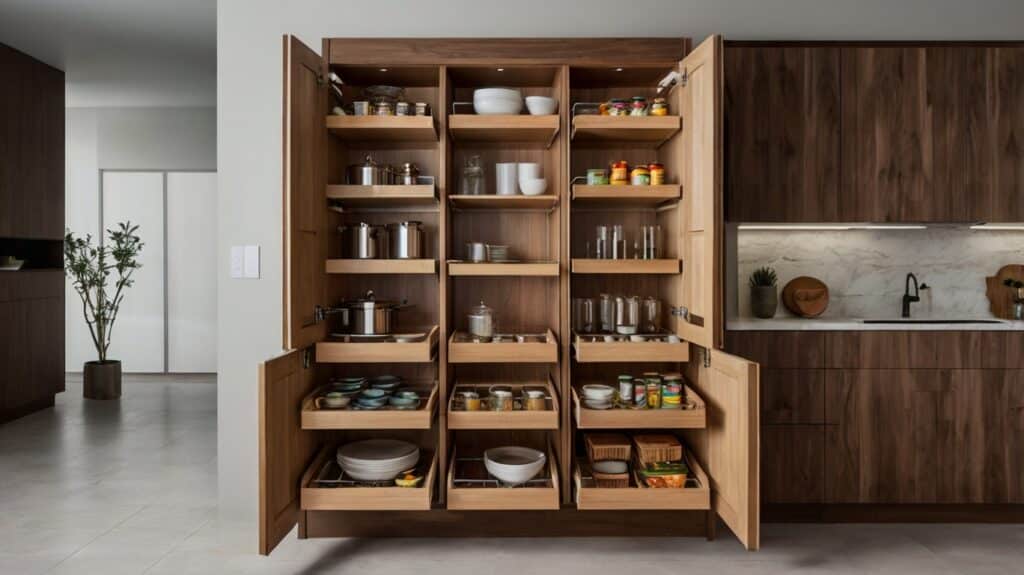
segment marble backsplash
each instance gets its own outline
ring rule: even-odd
[[[1024,263],[1024,231],[971,230],[964,227],[932,227],[922,230],[826,230],[738,230],[730,229],[730,241],[736,242],[732,269],[737,273],[727,304],[728,317],[750,317],[748,280],[752,270],[765,265],[773,267],[779,276],[779,291],[792,278],[803,275],[813,276],[825,282],[830,291],[830,305],[823,317],[840,318],[899,317],[907,272],[911,272],[931,289],[921,292],[922,301],[911,305],[915,317],[940,316],[952,318],[992,318],[985,292],[985,277],[993,275],[1005,264]],[[778,317],[790,316],[780,301]]]

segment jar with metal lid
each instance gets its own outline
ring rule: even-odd
[[[647,98],[640,96],[635,96],[631,99],[630,114],[632,116],[648,116]]]
[[[625,116],[630,114],[630,103],[623,99],[612,99],[607,107],[608,115],[615,116]]]
[[[486,305],[482,300],[479,305],[472,307],[467,317],[468,321],[468,332],[473,338],[488,342],[493,338],[494,332],[494,320],[493,309]]]
[[[652,102],[650,106],[649,114],[653,116],[666,116],[668,113],[668,106],[665,97],[656,97]]]
[[[395,109],[395,116],[406,116],[410,115],[410,104],[404,101],[396,102]]]
[[[415,102],[415,110],[414,112],[416,116],[430,116],[430,108],[428,103],[424,102]]]
[[[416,163],[407,162],[403,163],[397,178],[396,183],[403,185],[416,185],[420,171]]]
[[[474,155],[467,158],[463,168],[460,186],[460,193],[464,195],[482,195],[486,194],[486,186],[484,169],[479,155]]]
[[[393,107],[390,102],[379,102],[374,105],[374,115],[381,116],[390,116],[394,115]]]
[[[618,384],[619,390],[618,390],[620,402],[627,404],[632,404],[634,399],[633,394],[633,377],[630,375],[618,375]]]
[[[630,175],[630,184],[636,186],[645,186],[650,185],[651,181],[650,172],[646,165],[640,165],[633,168]]]
[[[663,185],[665,181],[665,169],[663,164],[655,162],[648,165],[648,170],[649,169],[650,185]]]
[[[612,162],[610,171],[609,182],[612,185],[626,185],[629,181],[629,167],[628,162],[624,160]]]

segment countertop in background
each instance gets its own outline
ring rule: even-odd
[[[726,329],[732,331],[1024,331],[1024,321],[999,320],[1001,323],[933,324],[902,324],[898,323],[882,324],[863,324],[863,318],[830,318],[808,319],[792,317],[780,317],[771,319],[737,318],[727,320]],[[930,319],[925,316],[911,319]]]

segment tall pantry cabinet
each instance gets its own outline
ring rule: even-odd
[[[321,57],[292,36],[284,37],[284,354],[260,365],[259,400],[260,552],[268,554],[297,523],[300,537],[407,536],[713,535],[720,518],[748,549],[759,547],[758,365],[722,351],[722,44],[713,36],[692,50],[687,39],[324,39]],[[698,481],[688,489],[597,488],[581,479],[582,433],[604,429],[673,433],[683,441]],[[601,342],[585,340],[571,330],[570,299],[614,291],[656,295],[663,303],[663,323],[679,342]],[[420,487],[325,486],[319,475],[339,444],[366,438],[397,438],[418,444],[424,479]],[[619,410],[607,419],[579,405],[579,388],[586,382],[612,383],[616,373],[680,371],[699,409],[683,413]],[[317,410],[317,391],[335,377],[394,374],[421,390],[422,406],[410,411]],[[397,314],[393,332],[423,334],[410,343],[349,341],[334,335],[323,309],[367,293],[413,305]],[[420,260],[356,260],[343,258],[338,226],[363,222],[378,224],[404,220],[422,221],[425,247]],[[549,186],[542,196],[467,196],[455,185],[467,159],[477,155],[488,167],[498,162],[538,163]],[[664,246],[656,260],[594,260],[585,245],[594,225],[607,219],[662,225]],[[548,466],[529,487],[508,488],[470,481],[468,469],[487,447],[525,445],[547,452]],[[546,388],[548,409],[535,412],[468,412],[454,408],[457,390],[498,383]],[[555,114],[478,116],[455,103],[471,101],[475,89],[504,85],[559,100]],[[329,114],[334,105],[349,105],[368,85],[403,86],[410,101],[429,103],[432,116],[341,116]],[[571,105],[639,94],[653,98],[657,82],[676,71],[679,84],[665,93],[669,115],[642,117],[574,116]],[[634,163],[654,159],[666,167],[665,186],[587,186],[573,181],[588,169],[622,158]],[[344,169],[369,155],[386,163],[415,162],[433,185],[359,186],[347,182]],[[466,314],[482,300],[495,309],[499,332],[538,334],[530,343],[486,344],[465,342]],[[465,262],[465,242],[506,243],[519,261],[504,263]],[[344,81],[341,97],[328,85],[330,73]]]

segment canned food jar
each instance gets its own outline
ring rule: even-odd
[[[629,181],[629,167],[627,161],[622,160],[611,163],[609,182],[612,185],[626,185]]]
[[[650,185],[664,185],[665,181],[665,169],[663,164],[659,163],[652,163],[648,166],[650,179]]]
[[[666,116],[668,113],[668,108],[667,104],[666,99],[662,97],[658,97],[653,100],[650,107],[649,114],[655,116]]]
[[[634,405],[639,408],[644,408],[647,404],[646,381],[642,378],[634,378],[633,382],[634,390]]]
[[[631,99],[630,116],[647,116],[648,114],[647,101],[645,97],[640,96],[636,96]]]
[[[370,115],[370,105],[369,101],[353,101],[353,115],[358,116],[365,116]]]
[[[626,375],[620,375],[618,378],[619,393],[620,401],[628,404],[633,402],[633,380],[632,376]]]
[[[651,177],[649,169],[645,166],[635,166],[631,172],[630,179],[630,183],[635,186],[647,186],[651,184]]]
[[[609,183],[608,169],[587,169],[587,185],[608,185]]]
[[[408,102],[397,102],[395,109],[395,114],[398,116],[406,116],[410,115],[410,106]]]
[[[630,114],[630,103],[623,99],[612,99],[608,108],[608,115],[615,116],[625,116]]]
[[[378,116],[390,116],[394,115],[392,105],[387,102],[380,102],[374,105],[374,114]]]
[[[428,103],[422,102],[415,102],[415,116],[430,116],[430,107]]]

